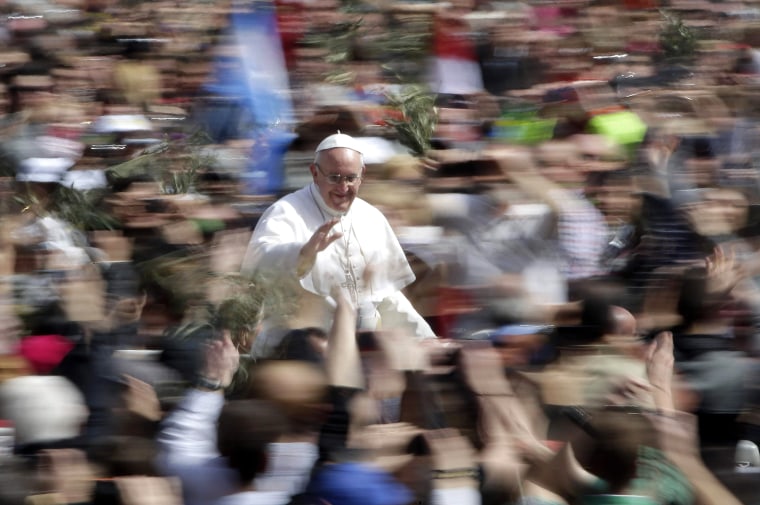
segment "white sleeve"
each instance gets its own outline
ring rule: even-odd
[[[414,308],[411,303],[400,290],[384,298],[377,308],[380,318],[380,326],[383,328],[391,328],[400,330],[421,339],[428,338],[437,338],[432,329],[422,316]]]
[[[165,419],[157,436],[158,454],[156,461],[157,468],[164,475],[177,477],[182,485],[184,505],[203,505],[214,502],[223,496],[236,491],[236,474],[219,454],[216,445],[217,421],[224,403],[224,396],[218,393],[195,390],[191,390],[174,410]]]
[[[181,462],[205,460],[220,457],[216,445],[216,424],[224,403],[224,396],[218,393],[193,389],[189,391],[177,407],[163,420],[157,440],[159,448],[160,461],[168,466]]]
[[[242,263],[241,269],[244,274],[251,275],[256,271],[269,272],[291,272],[295,274],[299,253],[305,242],[302,238],[298,237],[292,225],[291,219],[277,209],[272,209],[271,213],[266,213],[262,217],[254,230]]]

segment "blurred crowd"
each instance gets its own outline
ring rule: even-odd
[[[756,145],[760,67],[760,2],[621,0],[395,2],[276,1],[4,0],[0,10],[0,505],[10,504],[416,504],[757,504],[760,433],[760,177]],[[262,283],[239,272],[256,221],[276,198],[311,181],[308,170],[318,141],[339,130],[362,142],[367,169],[358,194],[386,215],[417,278],[404,293],[439,338],[419,341],[393,331],[356,331],[357,306],[338,296],[331,327],[294,328],[266,360],[250,356],[264,306],[287,305]],[[235,17],[254,12],[278,29],[236,34]],[[262,33],[276,33],[277,54],[259,55],[275,78],[245,59],[274,47]],[[246,87],[284,82],[285,86],[248,100]]]

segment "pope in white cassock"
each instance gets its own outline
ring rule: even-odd
[[[331,295],[335,289],[342,289],[358,310],[359,329],[396,329],[421,338],[435,338],[434,332],[401,291],[414,280],[414,275],[396,237],[387,220],[379,210],[357,196],[365,170],[362,153],[355,139],[339,132],[327,137],[317,147],[314,161],[309,168],[314,180],[311,184],[280,199],[267,209],[256,225],[242,265],[243,273],[249,275],[260,274],[271,280],[295,301],[296,310],[265,314],[261,330],[254,342],[251,354],[256,357],[268,357],[289,329],[311,327],[330,328],[335,303]]]

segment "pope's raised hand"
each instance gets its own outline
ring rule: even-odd
[[[334,241],[342,237],[342,233],[338,232],[331,232],[332,228],[339,222],[339,219],[335,218],[326,222],[319,227],[299,252],[297,273],[300,278],[312,269],[316,258],[317,254],[327,248]]]

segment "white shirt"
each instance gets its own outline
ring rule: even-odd
[[[287,505],[291,497],[286,494],[277,492],[257,491],[246,491],[226,496],[216,501],[213,505]]]
[[[311,184],[276,201],[261,217],[253,233],[242,267],[243,273],[271,283],[280,296],[273,296],[281,306],[266,307],[262,331],[255,341],[252,351],[253,356],[265,356],[277,345],[287,329],[317,326],[326,330],[331,326],[335,304],[331,297],[332,290],[338,286],[345,290],[349,299],[354,299],[358,306],[360,323],[364,329],[395,328],[423,338],[435,336],[431,328],[412,306],[401,290],[415,279],[403,251],[388,221],[379,210],[360,198],[354,200],[348,212],[340,216],[326,205],[315,185]],[[344,235],[318,254],[313,268],[300,279],[295,276],[299,251],[320,226],[333,217],[341,217],[332,232],[340,232]]]

